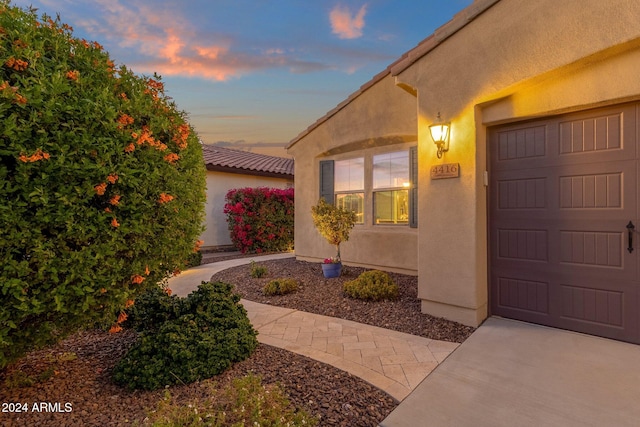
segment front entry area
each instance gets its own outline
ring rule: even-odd
[[[638,173],[639,153],[638,121],[640,104],[632,103],[530,121],[498,126],[489,129],[489,214],[490,288],[491,314],[640,344],[638,313],[640,277],[638,271],[640,251],[640,226]]]

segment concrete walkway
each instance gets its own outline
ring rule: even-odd
[[[357,376],[384,391],[400,402],[412,392],[433,369],[457,348],[458,344],[424,338],[346,320],[242,300],[243,304],[254,327],[258,332],[258,342],[285,349],[331,365]],[[186,296],[202,282],[210,280],[212,275],[227,268],[259,261],[292,257],[292,253],[238,259],[207,264],[188,270],[169,280],[169,286],[176,295]]]
[[[278,254],[266,255],[247,258],[240,258],[224,261],[205,264],[183,271],[177,276],[170,278],[168,283],[170,288],[174,294],[184,297],[194,290],[200,285],[202,281],[208,282],[214,274],[226,269],[242,265],[249,264],[252,260],[256,261],[264,261],[278,259],[290,258],[294,256],[292,253],[282,253]]]
[[[384,427],[452,426],[459,427],[532,427],[536,426],[581,427],[640,426],[640,346],[567,331],[500,318],[489,318],[483,325],[425,379],[380,425]]]

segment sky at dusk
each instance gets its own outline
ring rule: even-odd
[[[472,0],[91,0],[13,0],[13,4],[23,7],[34,6],[39,14],[60,15],[61,21],[74,27],[74,36],[101,43],[117,64],[124,64],[138,74],[151,75],[156,72],[163,77],[167,95],[173,98],[180,109],[186,111],[192,124],[204,142],[260,151],[258,147],[273,146],[282,147],[390,64],[452,18],[454,14],[471,4]]]

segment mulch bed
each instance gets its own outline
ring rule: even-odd
[[[136,334],[129,330],[113,335],[100,331],[82,331],[52,347],[33,352],[17,363],[0,372],[0,403],[27,403],[29,413],[0,412],[0,426],[126,426],[135,423],[142,424],[164,394],[164,390],[149,391],[130,391],[113,384],[110,378],[111,369],[136,340]],[[393,302],[363,302],[344,297],[341,290],[343,281],[354,279],[363,269],[348,267],[343,278],[323,279],[320,265],[288,259],[258,263],[268,268],[267,277],[260,279],[250,278],[250,265],[233,268],[217,274],[213,279],[234,284],[238,293],[247,299],[361,322],[435,339],[462,342],[474,329],[456,323],[421,314],[417,293],[417,281],[415,277],[391,274],[400,287],[400,298]],[[264,383],[281,383],[294,406],[304,408],[320,419],[320,426],[376,426],[398,405],[390,396],[362,380],[336,368],[284,350],[261,344],[252,356],[218,376],[204,382],[169,388],[175,401],[185,405],[203,396],[204,385],[212,381],[220,388],[234,378],[251,372],[262,376]],[[262,287],[272,278],[294,277],[302,283],[297,293],[279,297],[264,297]],[[40,402],[55,412],[32,412],[33,404]],[[31,386],[19,386],[20,379],[36,379]]]
[[[320,264],[287,258],[279,260],[263,261],[255,264],[267,267],[267,274],[259,279],[251,277],[251,265],[245,265],[228,269],[214,275],[212,280],[235,284],[236,292],[244,298],[252,301],[305,311],[359,322],[433,339],[461,343],[473,332],[473,328],[454,322],[421,313],[421,304],[417,296],[417,277],[393,273],[388,273],[399,287],[399,298],[394,301],[380,301],[376,302],[364,301],[346,297],[342,291],[343,283],[354,279],[367,269],[355,267],[344,267],[341,277],[330,279],[323,278]],[[271,280],[277,278],[295,278],[300,284],[300,288],[297,292],[280,296],[264,296],[263,287]]]

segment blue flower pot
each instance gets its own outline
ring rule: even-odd
[[[325,278],[335,278],[340,276],[342,268],[342,264],[340,263],[329,263],[325,264],[321,264],[322,266],[323,274]]]

